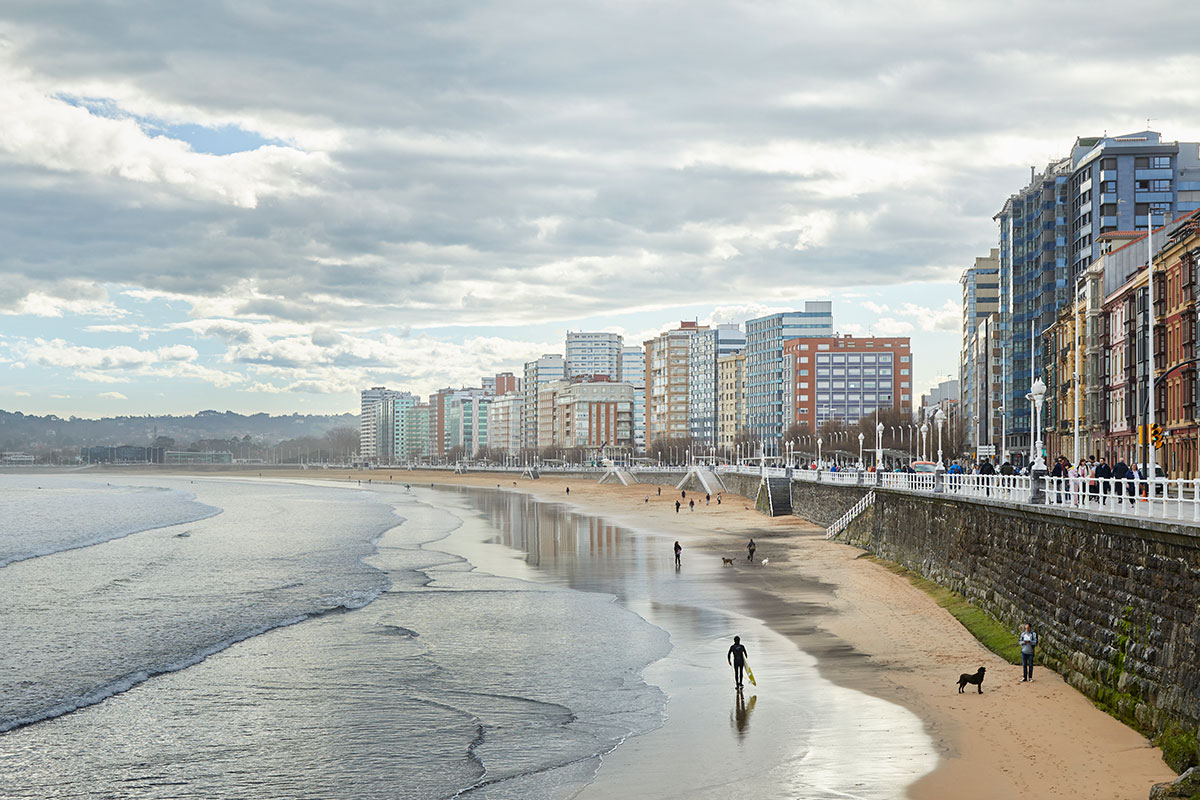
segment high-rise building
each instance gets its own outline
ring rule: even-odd
[[[719,357],[717,364],[717,447],[719,451],[728,451],[733,449],[738,435],[746,426],[746,409],[745,353],[741,351]]]
[[[637,346],[627,346],[622,348],[622,381],[631,385],[634,390],[633,423],[634,451],[638,453],[644,452],[646,444],[645,409],[645,351],[643,347]]]
[[[409,393],[388,389],[384,387],[372,387],[361,392],[360,421],[360,459],[376,463],[393,463],[396,459],[397,447],[403,443],[403,437],[398,425],[398,415],[403,409],[415,404],[417,398]]]
[[[963,307],[960,353],[960,406],[965,419],[975,420],[989,401],[986,393],[979,395],[980,387],[987,384],[977,379],[977,370],[988,368],[976,361],[978,349],[974,341],[981,322],[1000,311],[999,266],[999,249],[992,249],[988,257],[977,257],[974,266],[965,269],[959,280],[962,287]],[[981,443],[978,437],[979,426],[973,425],[969,430],[967,440],[972,446]]]
[[[997,325],[1000,315],[992,314],[978,322],[967,343],[971,368],[966,374],[966,379],[972,382],[973,386],[963,388],[961,395],[964,405],[963,416],[970,424],[967,441],[971,448],[977,450],[979,445],[997,445],[1002,431],[1001,409],[1003,394],[1001,359],[1002,340]]]
[[[403,437],[404,445],[400,452],[402,461],[416,461],[425,459],[435,454],[436,450],[431,444],[435,433],[435,407],[428,403],[418,403],[404,410],[400,424],[404,432]]]
[[[522,448],[538,449],[540,445],[538,439],[538,393],[545,384],[565,378],[565,358],[558,354],[545,354],[538,359],[524,364],[524,374],[522,390],[524,396]]]
[[[678,327],[664,332],[655,338],[645,341],[646,365],[645,381],[646,389],[646,437],[647,445],[664,438],[685,439],[690,436],[688,417],[688,387],[690,339],[694,334],[708,329],[695,322],[682,321]]]
[[[482,448],[488,445],[488,408],[492,400],[482,389],[465,389],[452,392],[446,400],[446,418],[444,428],[446,454],[461,448],[463,457],[472,457]]]
[[[738,324],[728,323],[694,334],[689,341],[688,383],[689,401],[689,430],[694,447],[700,448],[697,452],[704,453],[704,448],[713,448],[717,445],[718,401],[717,366],[720,358],[742,350],[746,347],[746,339]]]
[[[565,377],[605,375],[612,381],[622,381],[622,364],[623,338],[620,334],[605,332],[568,331],[566,335],[565,350]]]
[[[618,449],[629,450],[633,448],[633,387],[627,383],[577,378],[547,383],[539,392],[539,441],[542,447],[599,449],[604,448],[609,455]]]
[[[407,438],[403,422],[403,415],[406,410],[417,404],[418,400],[417,396],[405,391],[392,393],[380,403],[382,428],[380,432],[380,445],[387,451],[379,453],[379,463],[395,463],[403,460],[403,455],[407,450]]]
[[[1013,450],[1015,463],[1031,450],[1030,409],[1025,397],[1035,376],[1045,372],[1049,362],[1036,344],[1074,294],[1076,278],[1102,253],[1102,234],[1120,231],[1145,230],[1151,217],[1156,225],[1200,206],[1200,143],[1163,142],[1158,132],[1146,131],[1115,137],[1078,137],[1068,156],[1050,163],[1040,174],[1031,168],[1031,182],[1008,198],[994,218],[999,226],[1001,318],[998,324],[1003,339],[1004,403],[1009,440],[1001,450]]]
[[[816,432],[829,420],[839,419],[851,424],[878,411],[895,409],[910,417],[913,405],[911,344],[908,336],[895,338],[836,336],[788,339],[783,348],[787,364],[789,422],[807,424],[810,430]]]
[[[755,439],[764,443],[767,452],[778,452],[779,441],[785,429],[783,342],[800,337],[833,337],[832,303],[828,301],[810,301],[805,303],[804,311],[793,311],[774,314],[747,321],[746,329],[747,431]]]
[[[524,395],[513,392],[493,398],[488,410],[488,447],[494,450],[500,450],[511,456],[519,455],[522,446]]]

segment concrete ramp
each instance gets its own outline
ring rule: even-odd
[[[622,486],[629,486],[637,483],[636,479],[626,470],[614,467],[605,472],[598,482],[600,484],[619,482]]]
[[[692,467],[676,485],[676,489],[685,489],[693,477],[704,492],[711,495],[728,492],[728,490],[717,474],[710,469],[702,467]]]

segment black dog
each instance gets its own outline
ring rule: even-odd
[[[975,674],[961,674],[958,680],[958,692],[963,693],[965,685],[970,684],[975,684],[978,688],[978,693],[982,694],[982,683],[984,679],[985,668],[981,666]]]

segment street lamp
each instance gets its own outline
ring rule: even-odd
[[[876,427],[877,438],[876,457],[876,469],[877,473],[881,469],[882,461],[882,438],[884,429],[884,425],[880,421]]]
[[[942,408],[938,408],[934,416],[937,428],[938,436],[938,460],[936,469],[940,472],[945,470],[943,460],[942,433],[946,415]]]
[[[822,460],[821,451],[823,440],[819,435],[816,441],[817,446],[818,454],[817,452],[818,457],[817,461],[818,465],[818,470],[822,465]]]
[[[1036,426],[1037,439],[1035,447],[1036,456],[1031,468],[1031,474],[1037,470],[1045,474],[1046,466],[1042,456],[1041,421],[1041,414],[1046,392],[1046,385],[1038,378],[1033,382],[1030,393],[1034,402],[1036,414]]]
[[[863,461],[863,450],[864,434],[860,431],[858,435],[859,448],[860,452],[857,467],[858,471],[863,471],[865,469]]]
[[[928,443],[927,439],[929,426],[927,421],[921,423],[920,427],[921,441],[919,457],[923,460],[927,460],[928,448]]]

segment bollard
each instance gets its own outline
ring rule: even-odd
[[[934,486],[933,491],[936,493],[945,493],[945,470],[939,467],[939,468],[935,470],[934,477]]]
[[[1031,491],[1029,500],[1030,504],[1041,505],[1045,503],[1044,479],[1047,473],[1045,469],[1038,469],[1031,471]]]

